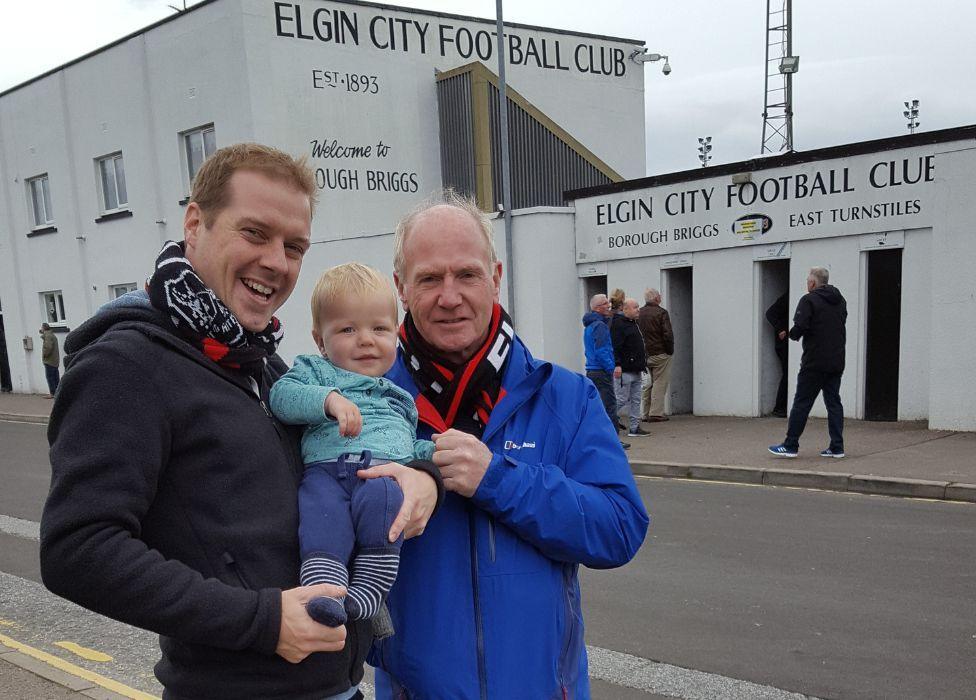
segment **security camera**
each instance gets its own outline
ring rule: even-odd
[[[662,70],[663,74],[666,76],[670,74],[672,69],[671,68],[670,64],[666,62],[663,67]]]

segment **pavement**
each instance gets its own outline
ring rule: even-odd
[[[845,459],[820,458],[819,453],[828,444],[826,420],[811,418],[805,430],[797,458],[776,458],[767,452],[767,446],[783,441],[787,420],[780,418],[707,417],[684,415],[671,417],[669,421],[642,425],[651,435],[624,439],[633,445],[627,454],[636,475],[734,482],[854,492],[880,495],[976,502],[976,433],[929,430],[925,422],[877,422],[845,420]],[[114,692],[97,681],[84,681],[78,686],[80,679],[0,644],[0,687],[23,687],[27,698],[98,698],[147,697]],[[48,421],[53,401],[40,395],[0,393],[0,419],[44,424]],[[22,673],[24,684],[7,685]],[[74,686],[67,684],[74,677]]]

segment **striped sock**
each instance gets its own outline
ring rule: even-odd
[[[346,567],[343,563],[323,556],[309,556],[302,564],[300,574],[300,581],[303,586],[326,583],[344,587],[348,585],[348,575]],[[309,615],[319,623],[332,627],[337,627],[345,624],[347,618],[343,597],[333,597],[319,596],[309,600],[306,605],[306,609]]]
[[[346,609],[350,619],[368,619],[375,616],[396,578],[399,561],[399,551],[368,554],[358,554],[351,564],[352,572],[345,602]]]

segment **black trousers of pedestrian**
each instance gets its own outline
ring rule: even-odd
[[[45,364],[44,366],[46,379],[49,389],[49,393],[53,396],[58,388],[59,382],[59,368],[56,366],[52,366]]]
[[[801,369],[798,375],[796,391],[792,408],[789,415],[787,435],[783,445],[789,449],[798,450],[799,439],[804,430],[810,410],[818,394],[822,391],[828,415],[828,430],[830,438],[829,446],[832,451],[843,452],[844,448],[843,435],[843,407],[839,395],[842,373],[829,373],[806,369]]]
[[[608,372],[600,370],[587,370],[586,375],[595,385],[606,410],[609,418],[615,429],[618,423],[618,419],[616,413],[616,398],[613,383],[612,374]]]
[[[780,363],[781,371],[781,375],[778,387],[775,405],[774,412],[779,413],[786,413],[787,405],[787,383],[788,361],[788,347],[786,343],[777,341],[775,347],[775,351]]]

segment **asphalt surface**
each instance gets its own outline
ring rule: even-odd
[[[976,676],[976,505],[781,488],[640,478],[640,490],[652,514],[651,536],[633,563],[622,569],[604,572],[582,571],[588,643],[679,666],[826,698],[973,698]]]
[[[737,698],[970,698],[976,683],[976,540],[976,505],[757,486],[640,478],[638,485],[652,515],[651,535],[633,563],[617,571],[581,571],[594,697],[603,700],[669,697],[694,699]],[[38,585],[36,529],[47,488],[49,470],[43,425],[0,424],[0,567],[0,632],[153,694],[160,693],[150,671],[158,653],[154,636],[102,618],[55,598]],[[48,697],[19,686],[22,671],[12,671],[0,657],[0,697]],[[65,638],[113,656],[110,664],[82,661],[52,646]]]

